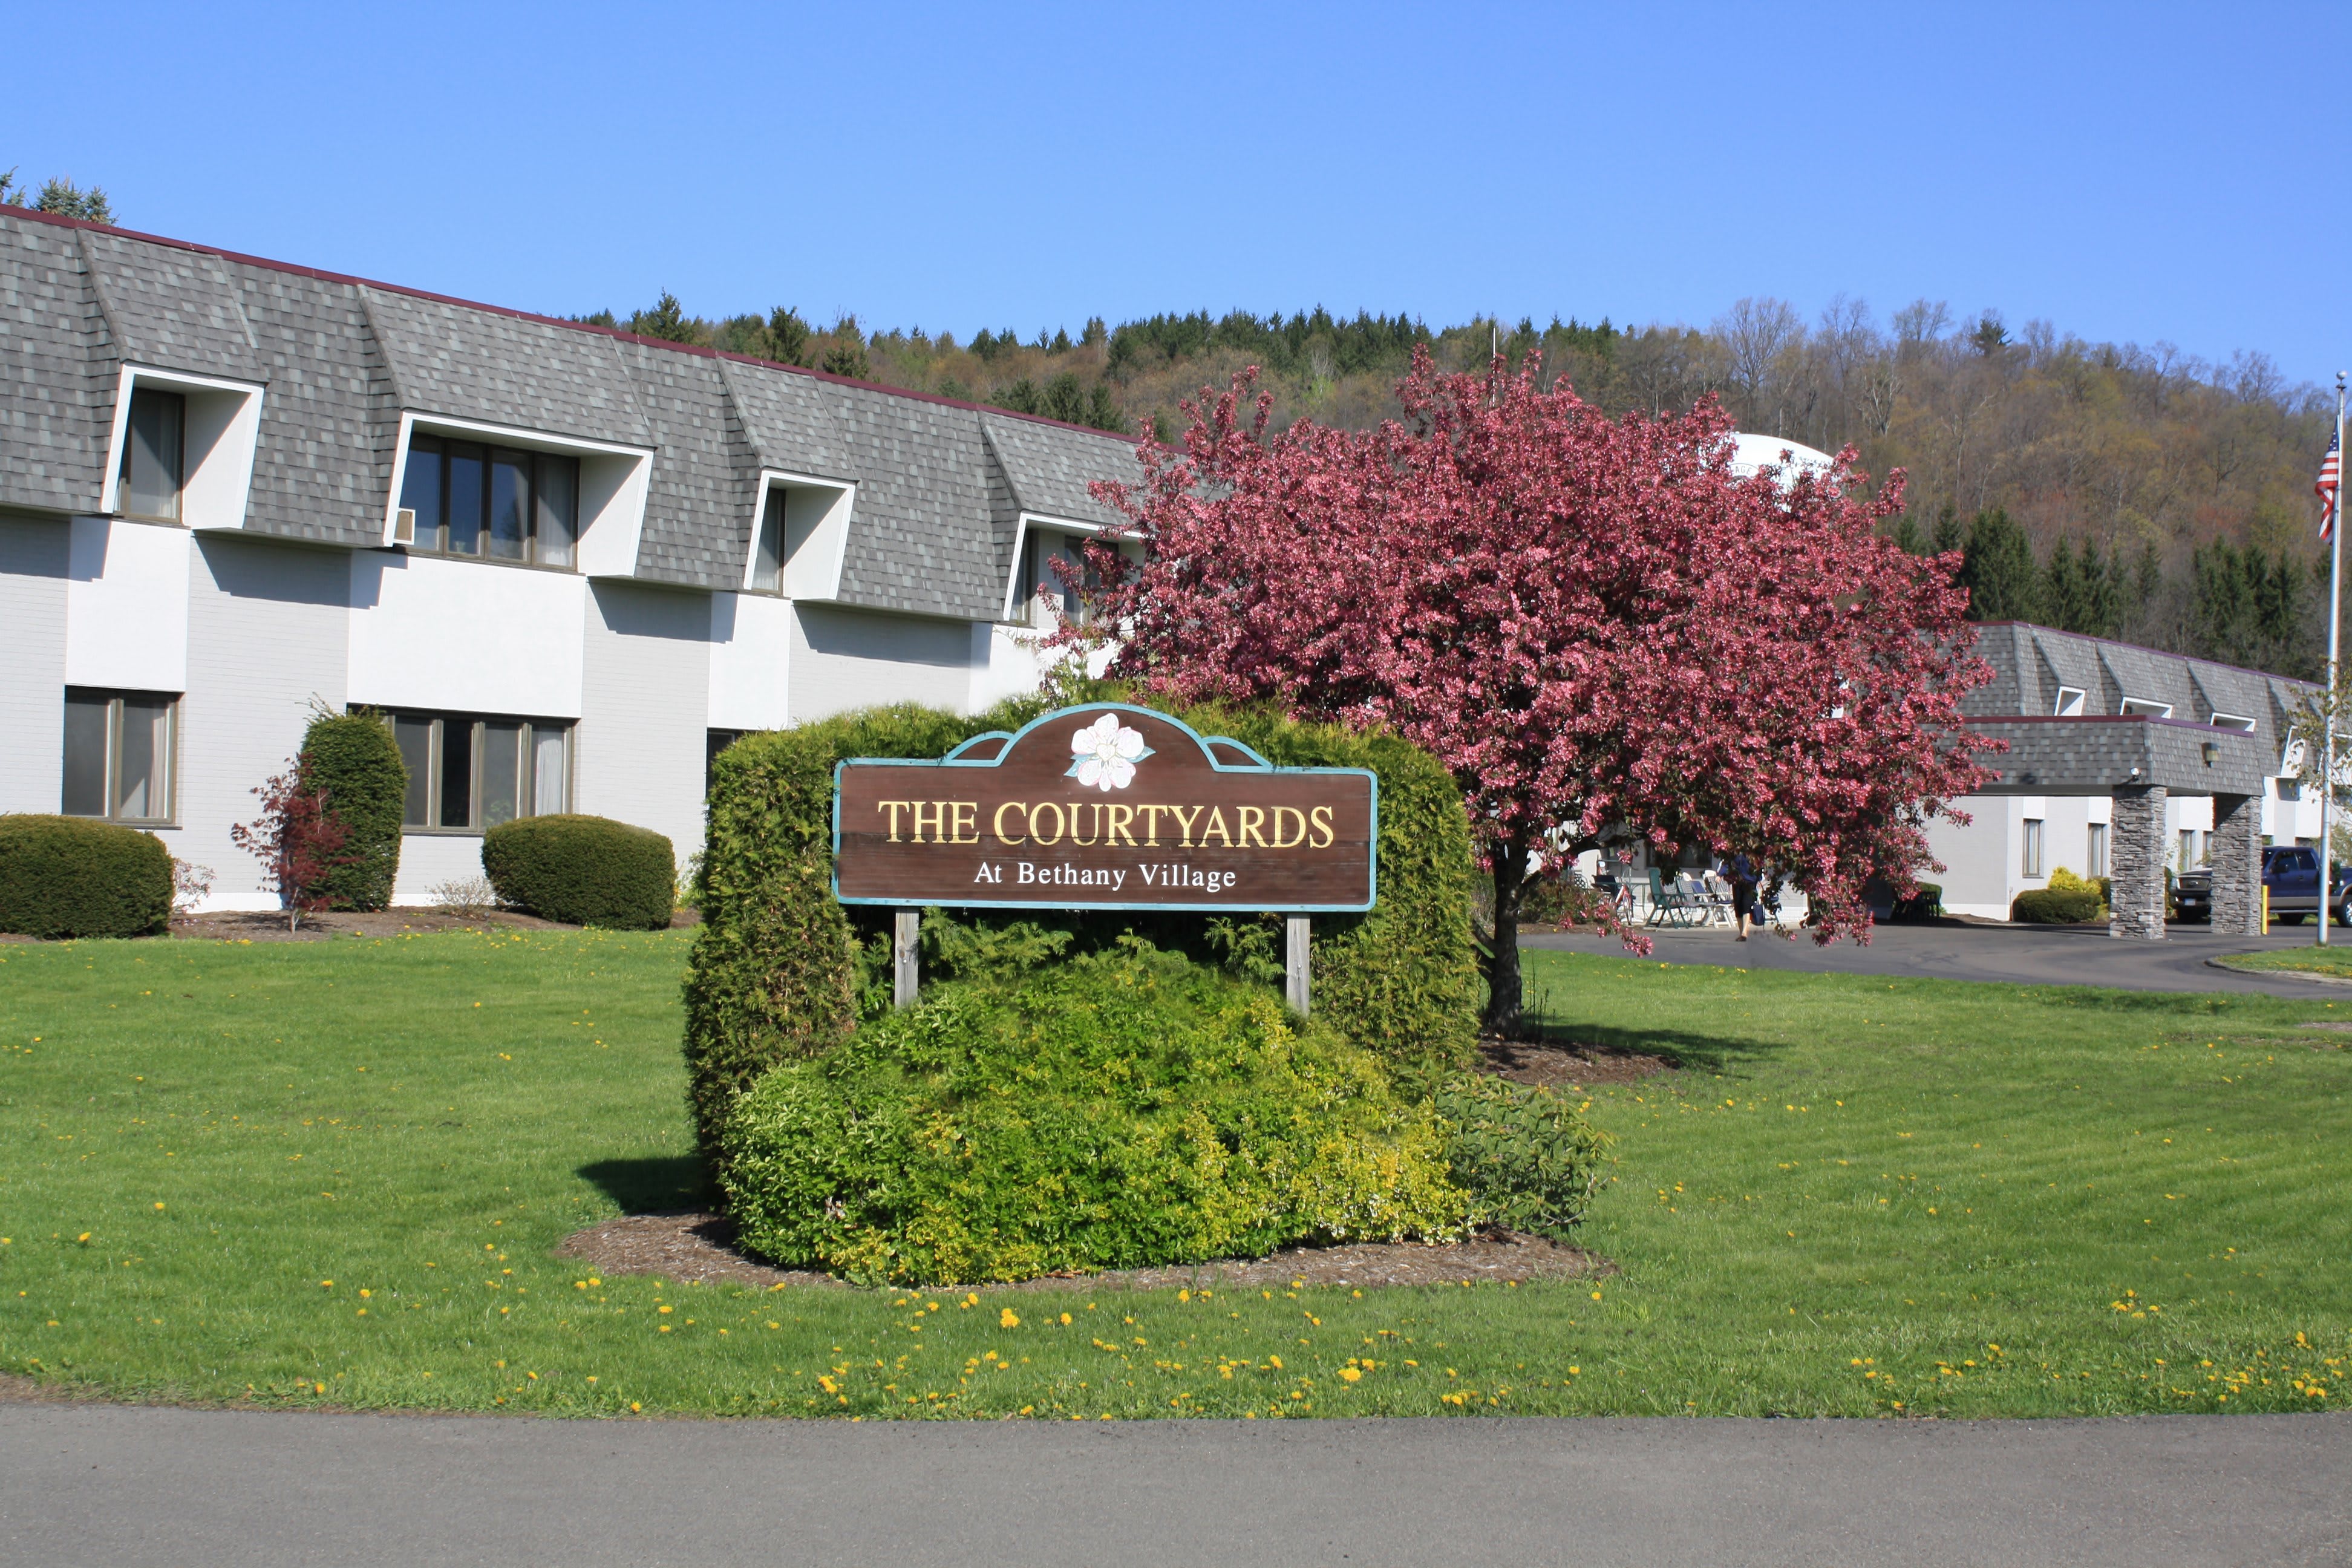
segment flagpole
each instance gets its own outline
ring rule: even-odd
[[[2323,724],[2323,751],[2321,766],[2320,866],[2316,945],[2324,947],[2328,943],[2333,874],[2332,835],[2333,794],[2336,768],[2335,732],[2340,637],[2342,541],[2345,519],[2343,512],[2347,374],[2339,371],[2336,378],[2336,449],[2338,462],[2336,487],[2327,503],[2334,518],[2329,538],[2331,559],[2326,679]]]

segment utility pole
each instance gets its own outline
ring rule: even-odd
[[[2340,651],[2343,467],[2345,456],[2347,373],[2339,371],[2336,378],[2336,453],[2338,463],[2336,487],[2326,503],[2329,510],[2330,581],[2326,684],[2323,711],[2318,904],[2316,946],[2327,946],[2332,906],[2332,836],[2333,794],[2336,766],[2335,733]]]

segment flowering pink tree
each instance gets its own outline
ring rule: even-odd
[[[261,814],[253,823],[232,825],[231,841],[262,863],[264,887],[278,893],[288,914],[289,931],[298,930],[301,917],[325,909],[332,898],[327,877],[333,868],[358,861],[360,855],[344,850],[350,830],[331,807],[326,788],[311,784],[299,759],[252,792],[261,799]]]
[[[1270,700],[1298,715],[1391,728],[1436,753],[1458,778],[1496,891],[1488,1025],[1515,1029],[1522,1003],[1517,942],[1521,891],[1543,854],[1593,846],[1606,828],[1631,830],[1662,850],[1696,845],[1768,863],[1810,898],[1821,940],[1867,933],[1863,886],[1875,875],[1906,893],[1928,857],[1924,824],[1991,775],[1971,758],[1992,744],[1964,731],[1958,700],[1990,673],[1976,658],[1949,562],[1917,559],[1876,534],[1876,521],[1900,509],[1901,473],[1867,501],[1849,448],[1830,476],[1737,478],[1729,471],[1729,421],[1710,398],[1681,417],[1607,419],[1561,383],[1543,391],[1533,363],[1513,374],[1498,361],[1485,376],[1437,374],[1423,353],[1397,391],[1403,418],[1359,434],[1300,423],[1276,436],[1248,372],[1219,396],[1205,389],[1180,447],[1144,442],[1140,484],[1095,486],[1145,546],[1140,565],[1124,563],[1110,540],[1089,546],[1095,628],[1119,628],[1113,675],[1177,699]]]

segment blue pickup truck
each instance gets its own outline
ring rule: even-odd
[[[2268,889],[2271,916],[2286,924],[2298,924],[2318,910],[2318,857],[2315,848],[2293,846],[2273,846],[2263,849],[2263,879]],[[2179,876],[2174,891],[2175,918],[2183,921],[2209,921],[2211,917],[2211,873],[2210,868],[2200,868]],[[2340,864],[2331,868],[2329,908],[2336,924],[2352,926],[2352,868]]]

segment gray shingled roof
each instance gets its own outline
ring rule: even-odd
[[[125,363],[265,384],[247,531],[362,548],[379,540],[402,412],[651,449],[654,463],[635,574],[648,580],[717,590],[742,583],[759,470],[780,469],[856,484],[839,597],[847,605],[982,621],[1002,614],[1013,521],[1022,509],[1086,521],[1111,521],[1085,491],[1089,480],[1136,478],[1132,441],[1041,421],[181,244],[0,207],[0,506],[88,514],[99,507],[120,366]]]
[[[1976,651],[1993,667],[1994,679],[1964,699],[1963,709],[1979,732],[2002,734],[2021,747],[2015,759],[1987,758],[2005,773],[2004,793],[2027,792],[2059,778],[2120,777],[2133,762],[2149,767],[2194,756],[2196,768],[2181,767],[2179,777],[2204,779],[2210,773],[2200,746],[2216,713],[2255,721],[2250,740],[2226,742],[2221,766],[2242,772],[2251,757],[2266,771],[2279,767],[2292,720],[2318,688],[2311,682],[2022,623],[1997,623],[1981,627]],[[2126,697],[2171,704],[2170,723],[2137,735],[2126,735],[2137,726],[2084,726],[2077,733],[2065,725],[2001,726],[1998,721],[2012,716],[2034,720],[2054,718],[2060,686],[2084,691],[2083,718],[2109,721],[2121,714]]]

